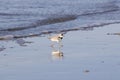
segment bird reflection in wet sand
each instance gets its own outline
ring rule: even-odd
[[[63,52],[62,52],[58,50],[54,51],[52,51],[52,56],[56,57],[57,58],[62,58],[63,56]]]
[[[59,43],[57,44],[59,45],[52,44],[51,46],[53,50],[52,52],[52,56],[56,57],[57,58],[62,58],[63,56],[63,51],[62,53],[61,49],[63,46],[61,42],[63,38],[63,34],[58,34],[56,35],[48,38],[53,42]]]

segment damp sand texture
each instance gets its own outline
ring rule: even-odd
[[[0,52],[0,76],[1,80],[27,80],[25,79],[32,80],[69,80],[90,80],[88,79],[95,80],[119,80],[120,78],[119,76],[120,72],[120,59],[119,48],[120,36],[118,35],[108,35],[108,33],[115,33],[119,32],[120,28],[120,24],[115,24],[106,26],[103,27],[95,28],[91,30],[85,31],[80,30],[78,31],[71,31],[66,33],[62,41],[63,45],[62,49],[61,47],[61,52],[63,53],[63,57],[55,56],[51,55],[53,51],[53,49],[50,45],[52,44],[50,40],[46,37],[49,35],[24,38],[23,39],[23,40],[29,42],[33,42],[31,43],[25,43],[26,46],[21,46],[13,40],[4,41],[0,41],[0,43],[5,49]]]

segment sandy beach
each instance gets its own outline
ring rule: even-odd
[[[120,46],[120,34],[119,36],[120,30],[120,24],[110,24],[112,25],[107,25],[102,27],[94,28],[91,30],[86,31],[82,30],[74,31],[70,31],[65,34],[63,39],[62,41],[63,47],[61,47],[60,52],[62,52],[64,56],[55,56],[51,53],[55,51],[54,50],[51,46],[52,43],[48,38],[49,35],[44,35],[33,37],[24,38],[16,40],[1,40],[0,43],[0,79],[3,80],[119,80],[120,78],[119,73],[120,75],[120,50],[119,52]],[[57,47],[56,50],[58,49]]]

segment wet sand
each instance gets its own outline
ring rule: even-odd
[[[54,52],[54,50],[51,46],[52,42],[48,39],[48,35],[44,35],[35,37],[25,38],[17,40],[12,40],[0,41],[0,79],[3,80],[119,80],[120,78],[119,73],[120,75],[120,50],[119,52],[120,46],[120,38],[119,34],[114,36],[114,32],[115,33],[120,33],[120,24],[111,24],[113,25],[109,25],[102,27],[94,28],[93,30],[83,31],[82,30],[76,31],[72,31],[68,32],[64,35],[64,39],[62,41],[63,47],[61,47],[60,52],[62,52],[64,56],[52,55],[52,52]],[[59,48],[55,48],[56,51]]]

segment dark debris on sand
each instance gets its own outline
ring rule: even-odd
[[[6,49],[5,47],[4,49],[3,45],[1,48],[0,46],[0,52]]]
[[[89,71],[91,70],[85,70],[82,72],[87,73],[91,72]]]

